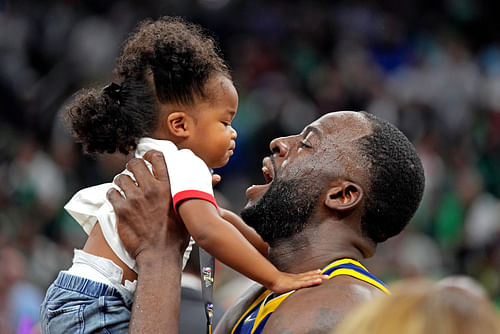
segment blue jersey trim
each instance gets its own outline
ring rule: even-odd
[[[376,281],[388,289],[387,285],[379,279],[369,272],[362,268],[356,265],[350,263],[347,263],[339,265],[333,267],[329,269],[324,272],[325,275],[329,275],[334,271],[338,269],[342,269],[342,268],[355,270],[359,273],[364,275]]]

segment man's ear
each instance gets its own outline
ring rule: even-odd
[[[346,211],[355,208],[362,199],[364,195],[363,189],[358,185],[354,183],[347,181],[340,181],[327,190],[325,201],[325,205],[330,208],[339,211]]]
[[[175,111],[168,115],[166,120],[169,131],[175,136],[183,138],[187,138],[189,136],[191,128],[191,119],[189,115],[185,112],[181,111]]]

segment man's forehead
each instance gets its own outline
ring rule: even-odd
[[[324,137],[328,137],[332,136],[336,137],[340,137],[348,141],[355,140],[371,133],[372,131],[372,127],[369,121],[362,113],[350,111],[338,111],[326,114],[310,124],[306,128],[312,127],[317,129],[322,133]]]

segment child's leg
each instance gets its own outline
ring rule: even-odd
[[[54,283],[48,288],[44,302],[41,306],[40,325],[42,334],[78,333],[105,332],[104,329],[111,333],[128,333],[129,322],[130,318],[131,296],[121,293],[113,287],[76,276],[71,275],[65,272],[61,272]]]
[[[131,269],[122,261],[118,257],[113,251],[105,239],[98,221],[94,226],[84,247],[83,250],[88,253],[98,256],[106,258],[112,261],[117,265],[123,269],[123,275],[122,284],[127,280],[132,282],[137,279],[137,274]]]

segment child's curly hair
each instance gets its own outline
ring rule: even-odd
[[[190,105],[194,103],[196,97],[207,98],[205,86],[210,78],[218,73],[230,78],[229,69],[220,55],[214,40],[203,32],[201,27],[177,17],[163,17],[155,21],[150,20],[142,21],[125,42],[114,71],[121,81],[119,85],[111,85],[102,90],[86,89],[78,92],[74,102],[67,107],[67,121],[70,125],[77,142],[82,144],[85,153],[113,153],[117,150],[125,154],[135,149],[139,138],[149,135],[155,129],[158,119],[158,111],[157,102]],[[147,77],[152,74],[152,79]]]

